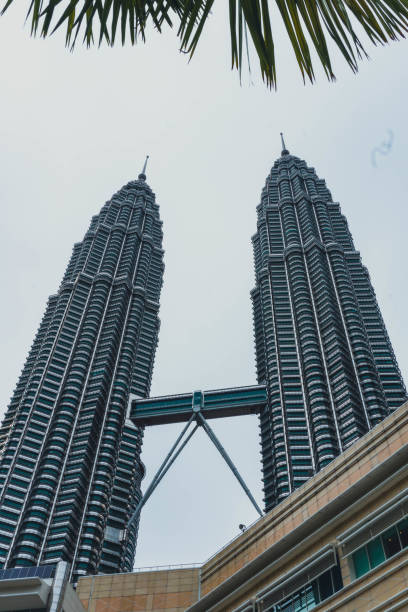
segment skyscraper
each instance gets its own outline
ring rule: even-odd
[[[256,286],[252,293],[258,383],[267,384],[268,402],[261,412],[261,437],[266,511],[270,509],[406,400],[406,392],[368,273],[362,262],[338,203],[333,202],[327,186],[305,162],[289,154],[282,139],[283,151],[267,178],[257,210],[257,232],[253,238],[256,278]]]
[[[145,471],[140,459],[142,430],[131,423],[128,413],[129,392],[145,398],[149,391],[159,328],[158,311],[163,272],[162,227],[154,194],[145,181],[145,167],[137,180],[130,182],[112,197],[93,218],[83,241],[76,244],[58,292],[50,298],[0,431],[0,567],[4,568],[55,562],[62,559],[72,563],[72,580],[87,573],[125,571],[132,569],[138,525],[125,530],[128,519],[141,497],[140,484]]]

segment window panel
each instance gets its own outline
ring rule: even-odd
[[[366,547],[362,547],[353,554],[353,561],[356,579],[368,572],[370,568],[369,563]]]
[[[400,539],[401,544],[403,548],[408,547],[408,518],[407,518],[397,524],[397,527]]]
[[[373,540],[367,544],[367,549],[371,568],[374,568],[385,560],[385,555],[380,536]]]
[[[396,527],[394,526],[385,532],[382,536],[382,540],[386,557],[389,558],[397,553],[401,550],[401,544],[400,544]]]

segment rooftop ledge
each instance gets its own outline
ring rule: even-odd
[[[24,610],[42,608],[46,607],[49,594],[51,589],[52,579],[42,579],[38,577],[28,577],[26,578],[15,578],[5,579],[0,581],[0,611],[5,612],[12,610]]]

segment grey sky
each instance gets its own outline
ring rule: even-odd
[[[405,316],[408,293],[405,281],[408,212],[406,203],[408,126],[405,118],[408,94],[407,41],[369,50],[372,60],[363,62],[356,77],[338,59],[336,63],[337,83],[329,84],[319,72],[319,84],[303,87],[287,42],[278,26],[278,93],[267,92],[253,68],[253,87],[245,70],[241,87],[236,73],[230,73],[229,38],[223,2],[216,2],[218,9],[209,21],[208,30],[192,62],[178,53],[176,35],[152,35],[146,45],[89,51],[79,46],[73,54],[65,50],[61,36],[46,40],[30,39],[21,8],[13,7],[0,21],[1,90],[0,103],[0,198],[2,205],[0,259],[2,268],[0,397],[2,409],[6,406],[45,307],[47,296],[56,291],[75,241],[81,240],[91,218],[121,185],[137,176],[146,153],[151,155],[147,179],[156,194],[164,224],[165,274],[160,313],[162,325],[151,395],[248,384],[256,382],[249,292],[254,283],[250,237],[256,230],[255,210],[267,173],[280,151],[279,132],[283,129],[289,150],[315,167],[348,218],[355,241],[368,267],[403,375],[408,380],[408,334]],[[203,561],[238,532],[238,524],[254,521],[257,515],[204,434],[199,431],[143,510],[136,566]],[[246,417],[213,422],[214,428],[260,502],[262,500],[257,418]],[[143,459],[151,476],[180,429],[175,425],[146,430]],[[378,155],[376,169],[371,162],[371,151],[386,139],[389,128],[395,135],[389,155]]]

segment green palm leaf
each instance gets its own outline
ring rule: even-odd
[[[140,39],[145,40],[147,28],[150,24],[161,33],[163,26],[172,28],[175,24],[181,43],[181,50],[193,56],[212,10],[216,5],[215,0],[31,0],[27,16],[31,21],[31,34],[36,35],[39,31],[44,38],[65,25],[66,31],[66,44],[73,48],[81,31],[85,42],[89,47],[96,39],[100,45],[104,39],[110,45],[114,44],[119,30],[122,44],[129,38],[132,45]],[[333,41],[352,70],[358,71],[357,59],[367,54],[355,30],[356,23],[374,45],[381,44],[404,37],[408,29],[408,0],[274,0],[292,46],[303,80],[308,79],[313,82],[315,78],[312,54],[313,49],[328,78],[335,79],[326,37]],[[232,66],[241,72],[243,61],[243,45],[248,31],[257,56],[262,77],[269,87],[276,87],[276,59],[270,12],[272,0],[229,0],[229,12]],[[1,13],[5,12],[15,0],[6,0]]]

